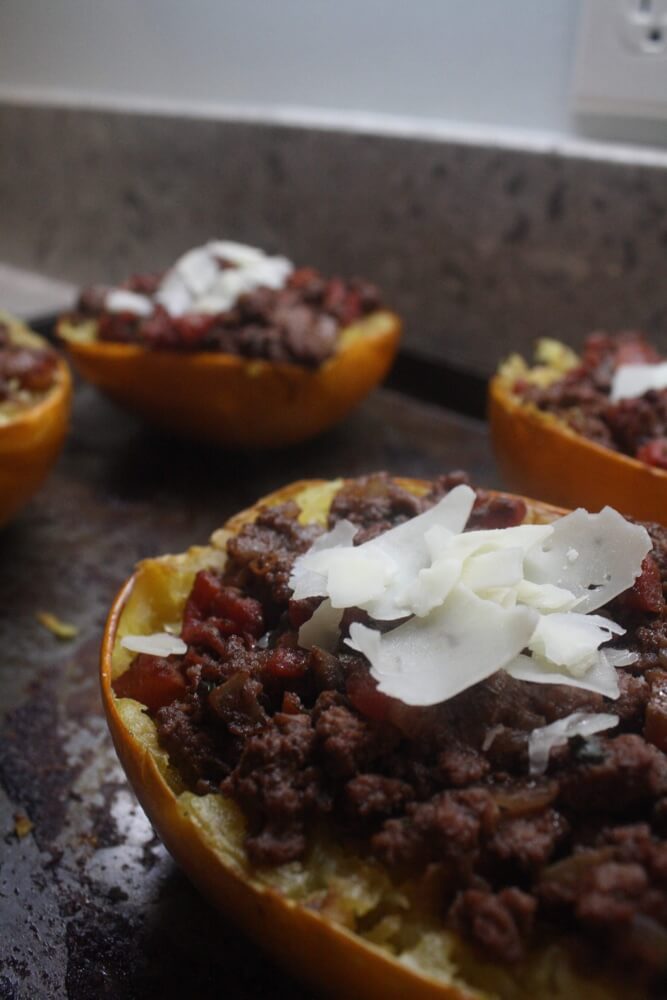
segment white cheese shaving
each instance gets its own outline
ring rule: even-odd
[[[121,289],[114,289],[108,292],[105,299],[105,307],[111,312],[127,312],[140,316],[150,316],[156,305],[160,305],[174,318],[190,313],[211,315],[232,310],[241,295],[264,286],[276,290],[283,287],[293,270],[293,265],[287,258],[280,256],[269,256],[260,249],[228,241],[211,240],[204,245],[190,249],[177,260],[164,276],[154,296],[141,295]],[[226,267],[220,268],[223,260]]]
[[[355,526],[344,520],[296,560],[290,580],[296,599],[319,596],[327,599],[301,633],[305,643],[335,649],[334,610],[355,607],[366,611],[373,619],[397,623],[393,629],[383,632],[354,623],[347,644],[365,655],[381,691],[412,705],[431,705],[447,699],[503,668],[517,679],[548,683],[568,684],[616,698],[620,695],[615,667],[633,662],[633,653],[600,648],[625,630],[605,617],[588,614],[632,585],[652,544],[645,529],[629,523],[610,507],[593,516],[581,509],[548,525],[521,525],[505,529],[463,532],[475,495],[468,487],[458,486],[430,510],[364,544],[354,547]]]
[[[574,676],[565,670],[557,667],[545,659],[536,655],[520,654],[503,668],[514,679],[527,682],[566,685],[598,693],[612,700],[619,698],[620,692],[615,661],[609,655],[610,651],[599,650],[597,659],[582,677]]]
[[[181,638],[165,632],[148,635],[127,635],[121,639],[121,647],[131,652],[147,654],[162,657],[167,657],[171,655],[181,655],[187,652],[187,645]]]
[[[568,590],[578,599],[577,611],[586,613],[601,607],[618,594],[631,587],[641,570],[641,563],[651,549],[651,540],[645,528],[629,523],[614,509],[606,506],[599,514],[591,514],[580,508],[553,523],[553,534],[542,543],[529,551],[525,561],[525,577],[531,582],[540,584],[549,583]],[[579,557],[572,561],[567,554],[574,548]]]
[[[634,398],[642,396],[647,391],[652,389],[659,390],[667,387],[667,362],[651,364],[638,364],[622,365],[617,368],[613,376],[610,394],[610,399],[614,402],[626,398]]]
[[[329,600],[325,600],[319,606],[309,620],[300,627],[298,635],[298,644],[305,649],[310,649],[315,645],[329,652],[334,652],[337,646],[339,638],[339,628],[343,610],[334,608]]]
[[[576,735],[587,737],[596,733],[615,727],[619,721],[618,716],[604,713],[596,714],[581,712],[576,712],[547,726],[535,729],[530,734],[528,744],[530,771],[531,775],[540,775],[546,771],[551,750],[555,747],[565,745],[570,738]]]
[[[105,300],[105,308],[111,312],[126,312],[134,315],[143,316],[147,316],[151,314],[153,310],[153,305],[150,298],[146,296],[122,289],[112,289],[106,293]]]
[[[557,667],[566,668],[573,676],[580,677],[598,661],[598,649],[602,643],[610,640],[613,634],[624,634],[625,630],[614,622],[600,616],[570,612],[542,615],[528,646],[532,652]]]
[[[410,705],[432,705],[450,698],[494,673],[515,657],[518,651],[527,644],[536,626],[537,613],[526,607],[507,609],[483,600],[464,587],[458,587],[444,604],[425,618],[415,618],[385,634],[358,623],[351,624],[348,645],[365,655],[372,665],[372,674],[377,681],[379,690]]]

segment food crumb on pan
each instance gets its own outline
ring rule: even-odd
[[[79,628],[71,623],[65,622],[52,613],[45,611],[37,611],[36,616],[39,623],[48,630],[60,640],[70,640],[76,637],[79,633]]]

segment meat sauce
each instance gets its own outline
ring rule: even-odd
[[[9,403],[31,402],[31,397],[48,391],[54,383],[57,366],[57,354],[48,348],[35,348],[13,343],[7,324],[0,323],[0,404]]]
[[[650,390],[639,397],[611,401],[609,396],[613,374],[620,365],[657,363],[664,360],[641,333],[628,333],[612,336],[602,333],[593,333],[586,339],[580,364],[546,387],[539,387],[522,380],[513,385],[515,393],[541,410],[553,414],[564,421],[576,432],[603,446],[633,457],[656,467],[667,469],[667,389]]]
[[[98,320],[98,338],[103,341],[134,343],[154,350],[208,351],[317,367],[334,353],[339,333],[346,326],[380,308],[380,294],[374,286],[358,279],[325,278],[313,268],[300,268],[290,275],[284,288],[276,289],[262,287],[241,296],[235,306],[226,312],[211,315],[194,313],[174,318],[158,303],[150,316],[142,317],[130,313],[106,311],[104,305],[107,288],[90,287],[81,294],[74,318],[77,322],[93,316]],[[128,291],[150,296],[156,292],[163,275],[135,275],[121,286]]]
[[[654,545],[634,586],[606,609],[629,630],[621,644],[639,653],[635,664],[619,671],[620,698],[611,704],[600,695],[572,687],[519,682],[501,671],[445,703],[427,708],[410,707],[377,691],[365,660],[341,644],[336,654],[297,647],[298,624],[308,619],[319,601],[293,602],[288,583],[293,558],[308,549],[321,529],[298,524],[295,504],[266,510],[228,542],[228,562],[223,575],[199,572],[185,609],[182,633],[188,653],[166,659],[140,655],[114,685],[116,694],[142,700],[157,723],[160,742],[191,788],[200,793],[220,791],[238,802],[248,821],[246,852],[257,865],[276,865],[302,857],[314,825],[324,819],[340,840],[380,860],[400,877],[428,880],[437,890],[443,920],[489,957],[506,964],[518,961],[545,927],[573,931],[591,953],[615,959],[649,984],[664,983],[667,959],[667,530],[647,524]],[[439,478],[424,497],[413,496],[382,473],[348,482],[333,499],[329,526],[345,516],[361,527],[356,541],[367,539],[423,511],[465,478],[460,474]],[[532,780],[528,775],[527,737],[531,731],[577,711],[613,711],[622,720],[613,734],[579,738],[552,751],[546,775]],[[521,523],[527,510],[520,499],[497,498],[479,491],[469,528],[508,527]]]

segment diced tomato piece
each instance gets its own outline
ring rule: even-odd
[[[225,586],[213,572],[204,570],[198,573],[187,602],[184,617],[184,625],[193,621],[211,619],[222,620],[229,623],[230,627],[219,625],[224,634],[249,634],[256,638],[262,635],[264,631],[263,611],[260,602],[250,597],[243,596],[237,588]]]
[[[627,607],[637,611],[655,613],[662,611],[665,605],[659,568],[655,560],[651,555],[647,555],[643,561],[641,574],[635,581],[633,587],[627,590],[621,597],[623,604]]]
[[[659,354],[652,345],[645,340],[641,334],[637,334],[635,337],[626,339],[620,343],[616,351],[614,362],[616,367],[623,365],[658,363],[661,359]]]
[[[363,715],[375,721],[386,721],[394,701],[395,700],[377,690],[377,683],[369,673],[355,672],[348,677],[346,683],[346,693],[352,705]]]
[[[667,469],[667,437],[660,437],[647,442],[637,450],[636,455],[637,459],[646,463],[663,469]]]
[[[322,601],[322,597],[314,597],[298,600],[290,599],[288,607],[288,616],[290,624],[294,629],[298,629],[303,624],[310,619],[315,611]]]
[[[140,653],[132,663],[129,669],[115,680],[112,685],[114,691],[117,696],[131,698],[146,706],[150,712],[155,712],[160,708],[184,697],[186,690],[186,682],[179,669],[179,663],[173,662],[169,659]]]
[[[288,648],[276,648],[271,652],[266,661],[263,672],[267,676],[278,679],[290,680],[302,677],[306,673],[308,662],[309,654],[303,650]]]
[[[199,314],[188,314],[173,321],[184,346],[190,347],[198,345],[203,341],[212,325],[215,321],[215,317],[211,315]]]
[[[281,709],[282,713],[292,715],[299,714],[302,710],[303,706],[299,697],[295,692],[284,691]]]

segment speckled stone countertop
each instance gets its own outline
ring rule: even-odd
[[[528,351],[535,336],[554,335],[576,345],[590,329],[646,328],[667,351],[667,295],[663,278],[667,261],[667,169],[484,147],[253,124],[0,105],[3,155],[0,160],[0,260],[77,283],[121,278],[130,271],[163,267],[186,248],[217,234],[283,251],[299,263],[312,263],[331,273],[360,274],[376,281],[406,321],[405,344],[411,349],[484,376],[511,350]]]

